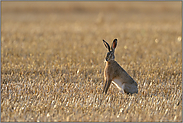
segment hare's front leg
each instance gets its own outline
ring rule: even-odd
[[[103,93],[107,94],[107,92],[109,88],[112,81],[113,80],[111,80],[107,78],[105,78],[105,83],[103,91]]]

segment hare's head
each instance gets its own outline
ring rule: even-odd
[[[106,48],[107,48],[109,52],[108,51],[107,55],[105,59],[106,61],[113,60],[114,60],[115,56],[114,57],[114,52],[117,45],[117,39],[114,39],[113,43],[112,44],[111,49],[110,46],[104,39],[103,42],[104,44]]]

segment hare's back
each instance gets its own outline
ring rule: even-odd
[[[110,75],[114,81],[115,78],[116,79],[122,83],[127,83],[131,84],[136,83],[130,75],[114,60],[111,60],[109,63],[108,61],[107,72],[111,74]]]

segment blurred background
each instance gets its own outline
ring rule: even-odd
[[[6,14],[5,18],[8,14],[13,14],[17,16],[17,20],[20,15],[26,14],[23,19],[28,19],[32,21],[31,17],[37,16],[43,14],[47,14],[50,18],[52,21],[62,19],[60,20],[74,21],[85,20],[93,22],[98,21],[96,20],[100,18],[99,16],[103,17],[104,21],[132,21],[128,19],[136,19],[136,21],[141,20],[145,21],[150,20],[156,20],[157,17],[165,16],[168,20],[168,16],[177,17],[177,14],[180,18],[181,2],[180,1],[174,2],[122,2],[124,1],[118,2],[88,2],[64,2],[60,1],[62,2],[3,2],[2,5],[2,14]],[[41,16],[34,20],[39,20],[42,16]],[[77,14],[77,18],[73,18],[76,16]],[[144,17],[144,19],[141,18]]]
[[[60,46],[57,48],[64,48],[64,49],[68,46],[71,48],[75,49],[78,41],[83,41],[79,47],[83,50],[89,46],[93,47],[89,52],[97,52],[93,49],[103,45],[101,42],[103,38],[109,42],[116,38],[123,43],[119,43],[117,50],[121,48],[124,49],[135,49],[135,53],[136,52],[144,50],[145,52],[148,47],[152,45],[152,42],[159,42],[159,45],[166,47],[166,46],[166,41],[170,41],[170,45],[173,44],[172,40],[181,40],[181,2],[177,1],[178,2],[63,2],[2,2],[2,46],[5,40],[8,43],[17,45],[16,41],[17,42],[26,42],[30,45],[24,48],[24,52],[28,52],[29,53],[28,49],[31,49],[33,45],[39,52],[44,47],[51,52],[58,49],[53,46]],[[15,40],[6,40],[10,36]],[[52,45],[47,45],[48,41],[52,41]],[[130,45],[132,46],[127,45],[127,41]],[[25,44],[20,45],[25,47]],[[37,41],[35,43],[30,41]],[[150,42],[144,46],[145,43]],[[84,47],[81,47],[83,43]],[[159,49],[155,50],[159,52]],[[139,47],[139,42],[141,44]],[[72,41],[72,45],[70,44]],[[164,49],[166,52],[166,48]]]
[[[2,23],[4,20],[9,21],[33,22],[38,22],[43,23],[49,20],[50,23],[59,22],[57,21],[64,22],[74,22],[81,21],[79,22],[86,21],[91,23],[102,23],[109,22],[109,24],[114,23],[120,22],[124,22],[124,24],[128,22],[139,22],[143,23],[147,21],[159,23],[162,21],[166,22],[167,21],[172,21],[181,23],[181,2],[130,2],[126,2],[120,1],[122,2],[2,2]]]

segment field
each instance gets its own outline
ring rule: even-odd
[[[181,8],[181,2],[1,2],[2,7],[1,32],[1,122],[58,122],[63,121],[114,122],[182,122],[182,38],[181,33],[182,29]],[[104,82],[103,74],[105,65],[104,61],[107,51],[102,41],[104,39],[111,44],[114,38],[119,39],[115,53],[115,59],[134,79],[138,84],[139,94],[128,95],[120,93],[115,85],[111,85],[106,95],[102,93]]]

